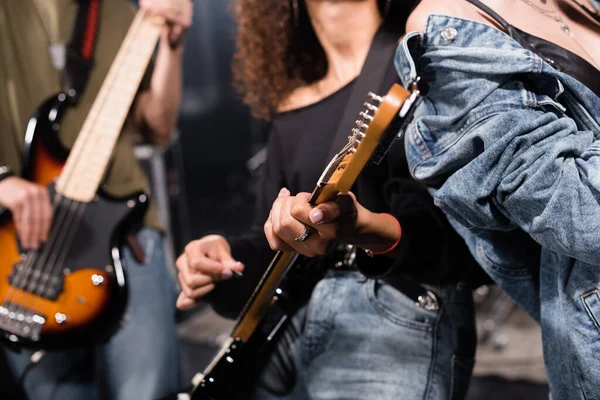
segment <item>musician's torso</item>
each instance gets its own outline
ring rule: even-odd
[[[395,140],[380,165],[368,164],[362,172],[352,190],[361,204],[371,211],[385,213],[398,213],[399,218],[406,217],[399,221],[407,227],[406,233],[415,237],[423,237],[415,231],[436,233],[443,232],[437,244],[433,238],[431,243],[420,244],[411,255],[403,258],[403,272],[412,273],[420,280],[430,283],[446,283],[467,279],[475,266],[463,242],[447,223],[440,210],[435,207],[425,188],[411,177],[404,151],[403,140]],[[292,193],[311,192],[331,157],[330,150],[340,120],[355,83],[353,81],[332,94],[312,104],[278,114],[273,120],[271,134],[275,136],[269,154],[270,159],[263,194],[263,204],[259,204],[256,222],[262,224],[267,219],[271,204],[281,187],[287,187]],[[397,80],[397,74],[391,62],[380,87],[374,90],[383,93]],[[422,218],[423,209],[438,214],[439,221],[434,223],[430,218]],[[386,187],[391,183],[398,195],[390,196]],[[422,200],[425,205],[417,207],[411,204]],[[428,252],[432,255],[431,259],[423,255]],[[478,275],[474,280],[479,281]]]

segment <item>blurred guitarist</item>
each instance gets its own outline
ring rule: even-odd
[[[70,147],[74,142],[135,14],[134,8],[123,0],[8,0],[0,2],[0,152],[0,205],[9,209],[13,216],[23,248],[35,249],[46,240],[52,216],[52,210],[47,189],[20,178],[24,137],[28,120],[43,100],[62,90],[61,77],[65,62],[65,43],[69,41],[79,8],[86,2],[99,13],[93,63],[85,91],[76,105],[68,110],[61,124],[59,136],[64,145]],[[179,383],[179,357],[174,318],[175,285],[167,270],[161,227],[156,209],[151,205],[142,227],[137,233],[137,244],[124,248],[129,280],[129,300],[123,326],[107,343],[95,348],[48,353],[38,361],[29,351],[14,352],[7,349],[6,355],[14,374],[31,400],[45,399],[98,399],[101,387],[107,398],[123,400],[139,399],[146,400],[154,399],[176,390]],[[135,134],[141,134],[148,142],[159,145],[167,143],[176,123],[181,94],[181,63],[184,35],[192,22],[192,3],[188,0],[142,0],[139,5],[166,20],[153,66],[146,74],[115,149],[114,160],[105,180],[106,190],[117,197],[139,190],[148,191],[149,184],[133,153]],[[98,385],[97,371],[101,371],[103,382]]]

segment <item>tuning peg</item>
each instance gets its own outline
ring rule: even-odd
[[[364,108],[374,113],[378,110],[378,107],[374,105],[367,102],[366,101],[363,105]]]
[[[368,125],[364,123],[365,122],[361,120],[357,120],[356,119],[355,124],[358,128],[362,130],[366,130],[368,127]]]
[[[373,120],[373,117],[367,113],[363,111],[362,110],[359,114],[363,119],[369,121],[369,122]]]
[[[383,102],[383,98],[379,96],[372,92],[369,92],[368,95],[369,99],[370,99],[379,103],[379,104]]]
[[[365,137],[365,133],[361,132],[359,129],[355,128],[353,128],[352,131],[355,136]]]

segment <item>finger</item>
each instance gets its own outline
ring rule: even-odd
[[[337,196],[336,201],[340,208],[340,215],[347,215],[356,213],[357,207],[357,200],[355,196],[351,191],[346,194],[341,194]]]
[[[49,192],[46,190],[42,190],[42,203],[41,230],[41,239],[42,243],[47,241],[52,222],[53,216],[53,208],[51,202]]]
[[[213,279],[207,275],[195,273],[197,274],[186,272],[180,272],[178,275],[179,281],[182,287],[186,293],[191,294],[191,292],[197,289],[208,285],[213,283]]]
[[[196,304],[199,299],[207,294],[213,290],[215,286],[214,283],[195,290],[189,295],[185,292],[181,292],[178,299],[177,304],[179,304],[181,298],[183,302],[192,306]]]
[[[178,1],[170,2],[164,2],[148,0],[140,0],[140,8],[146,9],[154,15],[163,17],[168,23],[185,26],[191,25],[188,21],[191,10],[189,2],[182,2]]]
[[[339,203],[336,201],[329,202],[323,203],[312,209],[309,214],[309,219],[311,224],[318,225],[326,224],[334,222],[339,218],[341,209]]]
[[[290,252],[295,250],[294,249],[278,237],[274,232],[272,226],[272,221],[270,217],[265,224],[264,229],[266,238],[269,243],[270,249],[278,251],[286,251]]]
[[[177,268],[179,272],[181,272],[189,267],[187,263],[187,255],[184,251],[184,253],[178,257],[175,263],[176,267]]]
[[[213,290],[215,286],[214,284],[210,284],[196,289],[194,290],[189,294],[185,293],[187,297],[195,300],[196,301],[207,294]]]
[[[242,278],[245,267],[243,263],[238,261],[233,261],[231,262],[222,262],[223,271],[222,274],[222,279],[229,279],[234,277],[237,278]]]
[[[234,276],[240,277],[244,269],[244,265],[233,258],[229,246],[216,245],[208,247],[195,245],[192,243],[185,247],[185,253],[187,257],[190,268],[194,271],[209,275],[216,280],[221,279],[229,279]]]
[[[176,307],[181,310],[188,310],[196,306],[197,302],[193,299],[192,299],[187,296],[186,296],[184,292],[180,293],[176,302]]]
[[[217,256],[217,261],[220,261],[223,267],[229,270],[235,271],[239,273],[242,273],[245,267],[243,263],[239,261],[234,259],[230,252],[229,248],[220,247]]]
[[[182,25],[178,24],[174,24],[172,28],[170,34],[170,38],[169,38],[171,42],[178,42],[183,33],[183,29]]]
[[[210,276],[214,280],[225,280],[231,278],[232,274],[230,270],[224,267],[223,263],[219,261],[211,259],[205,255],[198,255],[192,258],[188,258],[189,267],[191,273],[198,272]]]
[[[41,223],[42,207],[39,194],[36,192],[32,195],[31,202],[27,206],[28,209],[30,209],[30,220],[26,223],[29,225],[30,233],[30,242],[33,249],[38,249],[41,239]]]
[[[177,34],[180,35],[182,34],[190,28],[192,22],[193,8],[193,4],[189,1],[181,1],[171,7],[174,17],[168,21],[174,25],[174,29],[177,28],[178,30]]]
[[[23,207],[21,212],[19,216],[18,229],[23,248],[28,249],[35,249],[34,245],[32,225],[33,214],[33,210],[30,203],[26,203]]]
[[[308,196],[305,194],[300,194],[295,196],[292,204],[290,208],[290,213],[292,217],[304,224],[311,224],[310,220],[309,215],[314,206],[308,203]]]
[[[291,213],[293,198],[288,198],[283,202],[280,213],[280,226],[278,230],[275,230],[275,233],[278,237],[294,247],[297,243],[295,239],[303,233],[306,228],[306,223],[295,218]],[[305,210],[306,218],[308,215],[308,210]],[[309,205],[307,209],[311,209]],[[307,206],[307,203],[303,204]]]
[[[272,228],[275,233],[280,229],[280,225],[281,219],[280,221],[281,210],[282,204],[284,199],[290,196],[290,192],[286,188],[282,188],[279,193],[273,204],[271,211],[271,217],[270,217],[272,224]]]

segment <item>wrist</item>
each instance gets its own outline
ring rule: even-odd
[[[371,220],[370,224],[371,230],[370,234],[365,235],[365,239],[369,237],[373,239],[360,245],[361,247],[370,252],[377,255],[393,253],[396,248],[397,248],[402,236],[402,231],[400,223],[393,215],[386,213],[372,213],[370,220]]]

